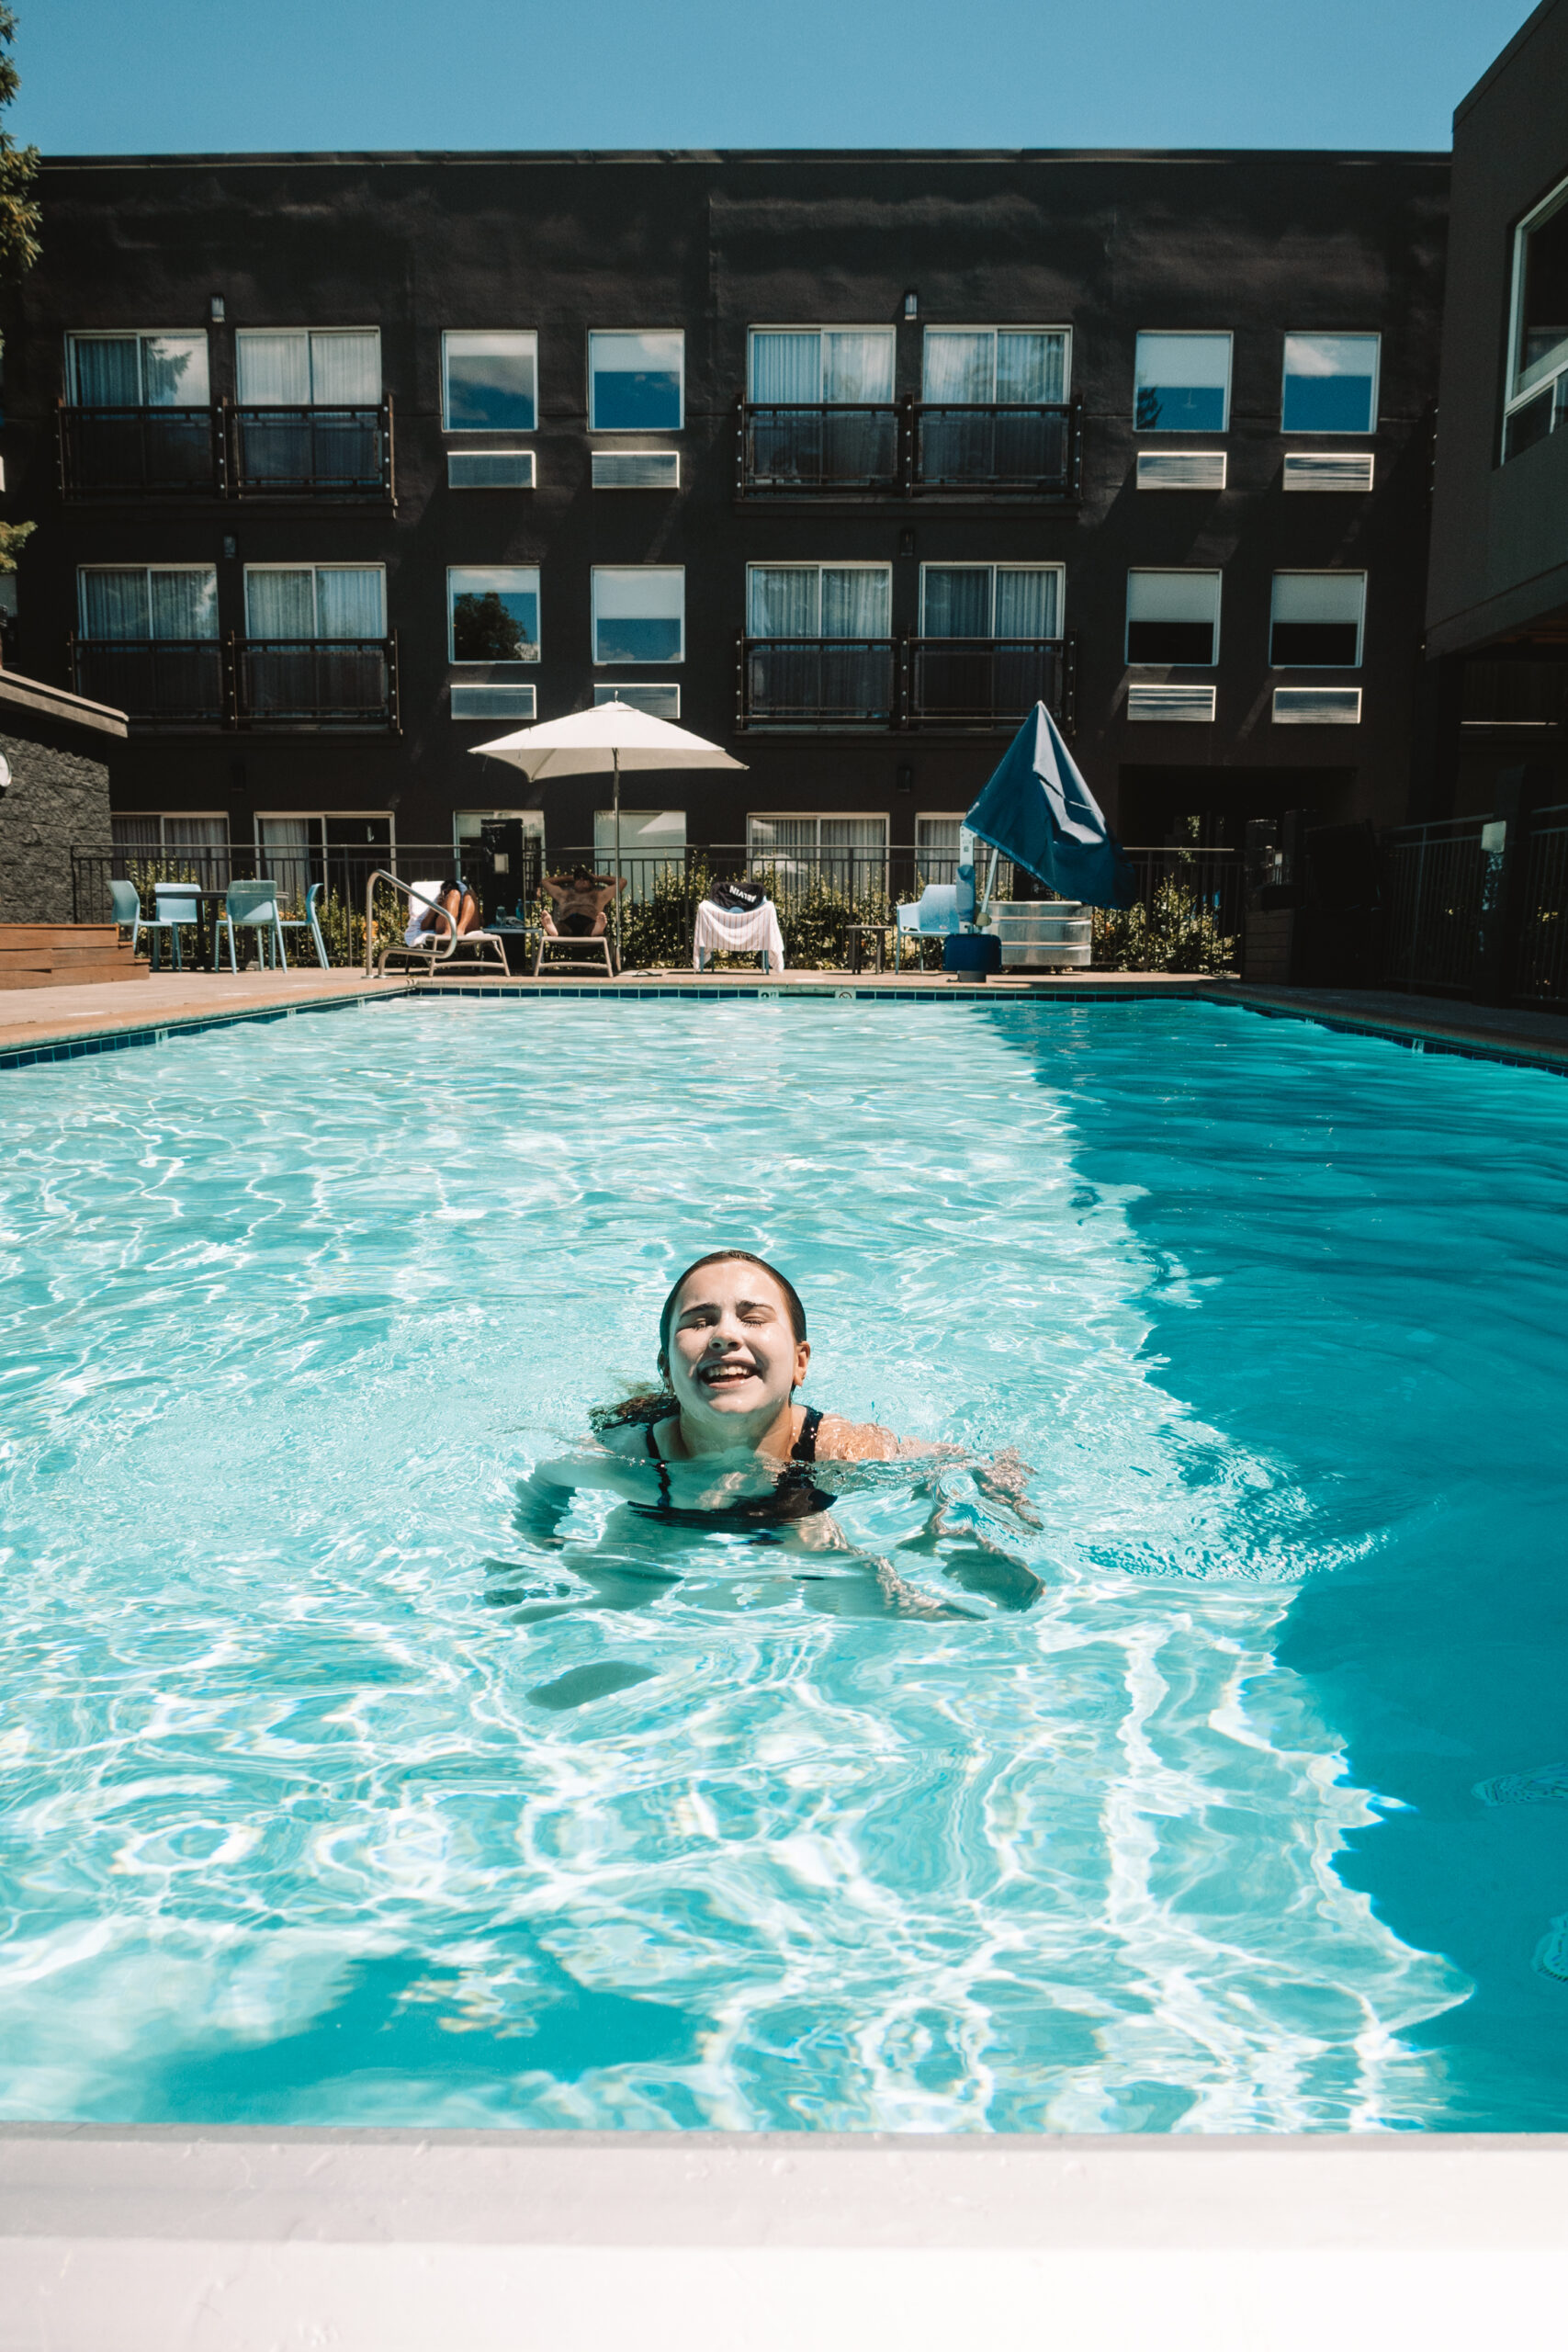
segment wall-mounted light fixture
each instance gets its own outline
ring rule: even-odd
[[[220,294],[212,294],[209,302],[209,315],[212,322],[222,322],[225,318],[225,298]]]
[[[916,536],[913,527],[907,527],[900,530],[898,547],[899,558],[913,558],[916,553]]]
[[[897,767],[896,776],[896,788],[900,793],[913,792],[913,773],[912,766],[906,764]]]
[[[232,560],[237,557],[237,538],[231,535],[225,535],[222,539],[222,552],[224,559]]]
[[[919,299],[917,290],[906,290],[903,300],[903,314],[906,320],[916,320],[919,315]]]

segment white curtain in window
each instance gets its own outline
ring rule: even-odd
[[[1051,639],[1059,635],[1058,608],[1059,573],[1054,567],[998,568],[996,574],[994,634],[997,638]]]
[[[228,821],[223,816],[166,815],[164,821],[164,847],[169,853],[188,855],[225,852],[229,846]]]
[[[150,634],[148,576],[144,568],[84,570],[80,575],[83,635],[89,639],[145,640]]]
[[[1063,334],[1034,331],[998,330],[997,337],[995,397],[998,401],[1020,403],[1061,402],[1066,397],[1066,337]]]
[[[890,632],[890,569],[878,566],[823,567],[821,576],[821,635],[825,638],[886,638]]]
[[[821,336],[822,399],[830,403],[888,403],[894,397],[894,341],[891,330],[824,330]]]
[[[381,377],[378,330],[314,333],[310,336],[310,398],[316,405],[375,406],[381,399]]]
[[[820,634],[820,575],[816,566],[752,566],[749,577],[749,634],[754,639],[816,638]]]
[[[916,820],[916,851],[924,857],[956,860],[959,853],[959,838],[962,818],[958,815],[920,817]]]
[[[749,854],[753,858],[763,855],[803,852],[810,854],[817,850],[818,820],[815,817],[768,817],[753,816],[749,819]]]
[[[316,574],[317,633],[323,639],[382,639],[385,635],[384,574],[379,567],[320,567]]]
[[[142,339],[143,401],[150,406],[200,407],[209,404],[207,341],[205,335],[168,335],[149,336]]]
[[[304,332],[281,333],[242,333],[236,339],[238,400],[243,405],[307,405],[310,399],[310,338]]]
[[[1359,626],[1363,614],[1366,574],[1359,572],[1276,572],[1272,582],[1271,619],[1278,623]]]
[[[928,402],[953,403],[989,402],[994,397],[996,336],[988,330],[928,330],[923,342],[924,397]]]
[[[815,331],[762,331],[750,334],[751,401],[761,403],[814,403],[821,399],[821,336]]]
[[[316,636],[314,576],[310,569],[249,568],[245,576],[247,633],[252,639],[308,639]]]
[[[72,338],[74,402],[88,407],[136,406],[141,404],[140,344],[135,336],[95,337]]]
[[[825,852],[848,850],[862,853],[882,853],[886,846],[887,820],[876,817],[840,818],[823,817],[820,820],[821,847]]]
[[[160,819],[155,815],[114,815],[111,819],[112,850],[118,858],[156,858],[160,846]]]
[[[985,639],[991,636],[992,573],[989,566],[943,567],[926,567],[923,582],[922,634],[932,639],[965,638]]]
[[[213,569],[185,568],[176,570],[152,570],[150,574],[151,634],[157,639],[211,639],[218,635],[216,574]]]

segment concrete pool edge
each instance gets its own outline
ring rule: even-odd
[[[1510,2342],[1536,2330],[1568,2284],[1568,2135],[997,2136],[564,2132],[24,2125],[0,2128],[0,2344],[74,2352],[333,2346],[343,2352],[410,2352],[447,2340],[459,2313],[465,2352],[549,2345],[557,2352],[637,2342],[671,2352],[726,2347],[949,2346],[982,2313],[999,2339],[1100,2351],[1144,2342],[1216,2352],[1303,2352],[1333,2326],[1340,2344]]]

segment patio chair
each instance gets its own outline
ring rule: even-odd
[[[460,952],[472,949],[481,962],[497,962],[503,975],[511,977],[502,935],[481,929],[460,934],[450,957],[446,952],[449,931],[445,921],[425,932],[417,928],[431,909],[440,910],[440,878],[433,878],[410,883],[410,923],[402,940],[384,947],[377,964],[378,972],[384,975],[393,958],[400,959],[412,967],[423,966],[429,974],[450,968]]]
[[[258,959],[264,966],[269,962],[286,967],[276,885],[266,881],[231,882],[225,892],[224,903],[217,917],[220,950],[223,930],[227,929],[231,971],[238,974],[235,940],[236,928],[244,928],[256,933]]]
[[[927,884],[919,901],[898,903],[896,908],[895,971],[901,969],[901,948],[906,935],[913,938],[945,937],[957,933],[975,914],[975,897],[972,883]]]
[[[133,883],[128,880],[111,879],[109,885],[113,919],[118,927],[130,926],[133,956],[136,951],[141,928],[153,929],[152,923],[143,918],[139,892]],[[156,959],[157,943],[154,938],[153,954]]]
[[[320,967],[328,969],[329,961],[320,926],[319,907],[324,888],[323,883],[316,882],[310,885],[306,897],[304,916],[299,918],[279,918],[277,929],[284,933],[290,929],[309,929]]]
[[[152,922],[142,925],[156,932],[166,928],[170,931],[175,969],[184,969],[180,933],[183,925],[199,929],[201,909],[197,885],[192,883],[163,882],[154,884],[153,894],[156,912]]]
[[[547,933],[540,927],[531,977],[538,978],[547,949],[566,951],[565,960],[569,965],[586,966],[596,970],[602,953],[606,978],[615,978],[615,971],[609,933],[586,936]]]

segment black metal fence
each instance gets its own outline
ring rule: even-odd
[[[1015,729],[1042,698],[1066,730],[1071,731],[1075,717],[1076,638],[1047,639],[827,638],[739,638],[737,650],[737,725],[739,729],[840,729],[979,731]]]
[[[57,406],[57,462],[60,489],[66,500],[164,497],[276,498],[392,502],[395,492],[392,404],[388,398],[378,403],[351,406],[212,405],[205,408]]]
[[[222,726],[243,729],[299,727],[396,732],[400,725],[397,636],[386,639],[262,639],[244,638],[193,639],[69,639],[68,661],[75,692],[124,711],[134,720],[172,728]]]
[[[476,845],[463,844],[456,852],[450,841],[435,843],[360,844],[277,852],[239,844],[220,848],[126,847],[107,856],[72,850],[73,922],[104,922],[114,920],[109,882],[130,880],[138,887],[145,910],[151,913],[152,886],[161,881],[190,882],[206,890],[225,890],[231,882],[261,879],[276,882],[286,910],[299,910],[311,884],[321,884],[323,897],[362,915],[369,876],[382,868],[412,882],[438,881],[460,874],[484,903],[495,899],[487,859]],[[536,863],[510,893],[513,899],[530,902],[538,889]]]
[[[1382,976],[1385,985],[1467,998],[1483,988],[1490,998],[1546,1005],[1568,1005],[1568,805],[1541,808],[1506,820],[1483,815],[1398,829],[1382,836],[1380,850],[1383,893]]]

